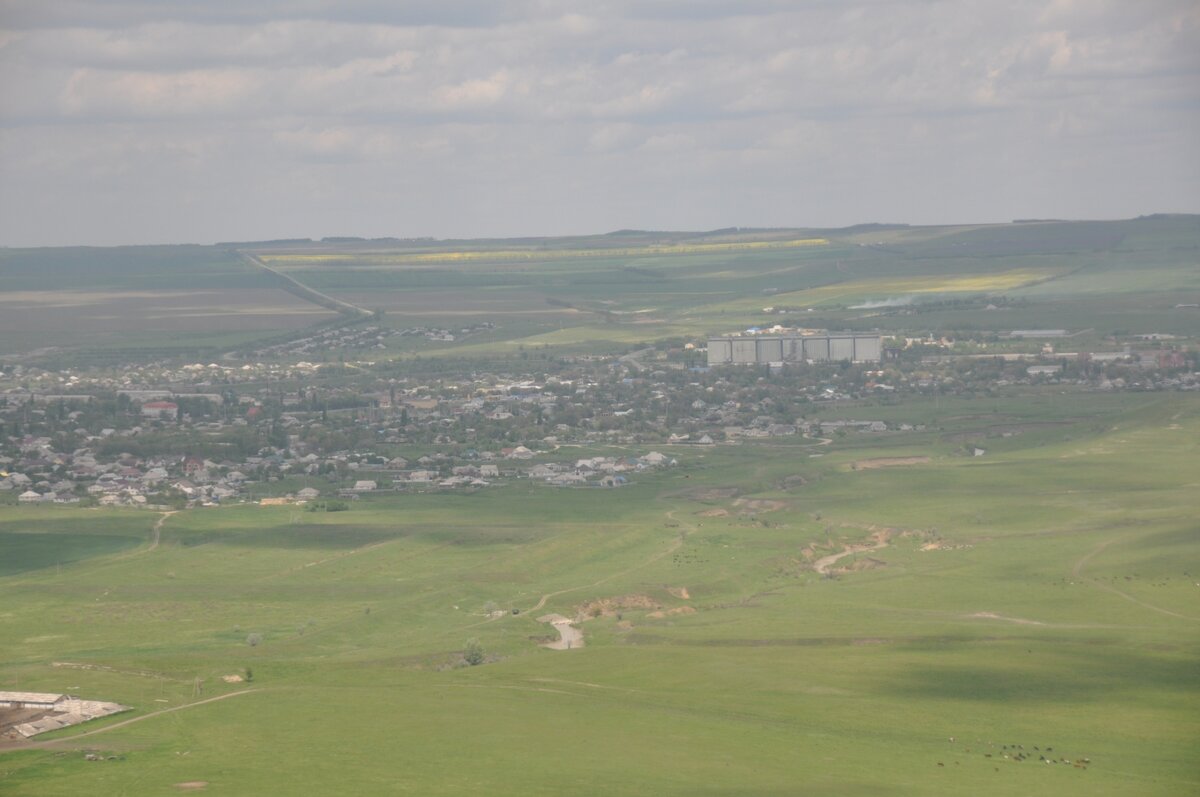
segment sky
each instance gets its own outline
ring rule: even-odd
[[[998,222],[1021,218],[1125,218],[1153,212],[1200,212],[1200,4],[1192,0],[560,0],[107,0],[0,0],[0,246],[174,243],[331,236],[468,237],[580,234],[624,229],[699,230],[729,227],[828,227],[870,222],[924,224]]]

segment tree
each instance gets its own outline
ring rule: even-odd
[[[484,648],[478,639],[472,638],[467,641],[464,649],[463,656],[464,660],[471,666],[476,666],[482,664],[485,658]]]
[[[249,646],[254,647],[258,646],[262,642],[262,638],[261,634],[257,633],[251,633],[246,637],[246,642]]]

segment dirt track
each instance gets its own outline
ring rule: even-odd
[[[1077,561],[1072,569],[1072,576],[1085,581],[1098,588],[1117,595],[1129,601],[1142,607],[1161,614],[1181,619],[1200,621],[1200,618],[1181,614],[1147,603],[1112,586],[1084,575],[1084,571],[1090,560],[1100,553],[1106,548],[1118,540],[1114,538],[1101,543]]]
[[[573,626],[570,619],[558,614],[549,614],[538,618],[538,622],[550,623],[560,635],[560,640],[543,644],[542,646],[554,650],[565,650],[583,647],[584,643],[582,630]]]
[[[888,543],[886,539],[882,539],[874,545],[855,545],[847,546],[842,552],[823,557],[815,561],[814,566],[815,571],[822,575],[827,575],[831,566],[841,559],[858,553],[877,550],[884,547],[887,547]]]

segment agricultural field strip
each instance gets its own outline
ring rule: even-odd
[[[321,254],[260,254],[255,257],[266,263],[276,264],[282,268],[303,268],[330,263],[350,263],[388,267],[407,264],[459,263],[498,261],[531,261],[588,258],[622,258],[648,256],[746,252],[797,248],[829,245],[829,240],[822,238],[807,238],[785,241],[765,241],[699,244],[676,244],[631,248],[520,250],[497,249],[473,251],[406,253],[402,252],[365,254],[345,253]]]

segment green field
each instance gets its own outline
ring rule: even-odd
[[[1066,327],[1102,335],[1163,333],[1200,336],[1200,312],[1175,306],[1200,303],[1200,216],[1179,215],[1106,222],[1068,222],[946,227],[853,227],[840,230],[749,230],[702,233],[628,232],[573,238],[462,241],[294,243],[201,246],[6,250],[0,253],[0,354],[18,354],[51,346],[69,350],[129,351],[132,355],[209,357],[332,320],[335,316],[298,288],[251,264],[249,255],[316,291],[382,314],[385,325],[456,327],[486,321],[497,325],[491,333],[442,344],[396,336],[372,358],[510,353],[520,346],[550,346],[565,351],[594,351],[594,342],[643,342],[729,332],[752,325],[776,324],[856,330],[969,332]]]
[[[0,752],[0,794],[177,794],[176,784],[206,782],[206,794],[513,794],[1178,795],[1200,791],[1200,399],[1188,394],[1046,395],[830,410],[824,417],[884,417],[931,424],[924,432],[850,435],[833,441],[666,449],[681,463],[618,490],[556,489],[526,481],[472,494],[420,494],[364,499],[344,513],[307,513],[291,507],[240,506],[182,512],[166,519],[153,546],[154,513],[5,507],[0,514],[0,688],[70,692],[131,705],[134,712],[47,736],[35,748]],[[554,633],[539,615],[584,613],[585,648],[555,652],[537,645]],[[469,638],[478,638],[490,658],[481,667],[456,666]],[[853,553],[818,573],[821,558],[883,539],[887,546]],[[965,456],[963,440],[987,445],[986,457]],[[120,760],[84,761],[85,748]],[[249,684],[221,681],[252,669]]]

